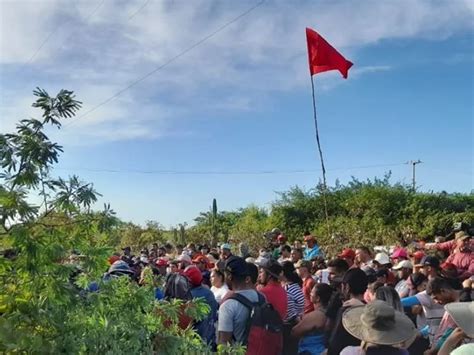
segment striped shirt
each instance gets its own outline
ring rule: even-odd
[[[301,288],[298,284],[292,283],[284,287],[287,293],[288,298],[288,302],[287,315],[285,321],[289,321],[296,317],[300,317],[303,315],[304,309],[305,298]]]

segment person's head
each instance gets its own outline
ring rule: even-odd
[[[231,290],[248,289],[247,279],[249,275],[247,264],[243,258],[235,256],[230,256],[227,260],[225,264],[224,274],[226,283]]]
[[[439,259],[433,256],[425,256],[421,261],[419,265],[421,267],[420,271],[426,276],[430,278],[436,277],[439,273],[440,267],[440,263]]]
[[[166,251],[167,254],[168,252],[168,254],[172,252],[173,248],[173,247],[170,243],[166,243],[164,246]]]
[[[293,248],[291,252],[291,261],[294,263],[296,263],[303,258],[303,253],[301,248]]]
[[[355,251],[349,248],[345,248],[339,255],[338,257],[346,261],[350,268],[353,264],[354,264],[356,255]]]
[[[178,264],[178,268],[179,270],[183,270],[188,266],[192,264],[192,262],[191,258],[186,254],[184,253],[177,257]]]
[[[231,252],[231,248],[230,244],[226,243],[220,246],[220,254],[221,258],[225,260],[229,258],[232,254]]]
[[[278,234],[277,241],[280,246],[285,245],[285,244],[287,240],[285,235],[281,234],[279,236]]]
[[[164,247],[160,247],[159,249],[158,247],[158,257],[162,257],[166,255],[166,249]]]
[[[304,233],[304,241],[307,247],[311,249],[312,248],[316,245],[316,241],[315,237],[311,235],[311,233],[307,231],[307,232]]]
[[[389,286],[380,286],[382,287],[378,287],[375,293],[375,298],[386,302],[390,305],[396,310],[402,312],[404,312],[399,295],[395,289]]]
[[[247,262],[248,274],[246,281],[249,287],[250,288],[254,289],[256,287],[259,273],[258,267],[253,263],[251,263]]]
[[[444,262],[444,263],[440,265],[441,274],[443,277],[450,278],[457,278],[458,276],[458,271],[456,265],[455,265],[452,263]]]
[[[386,284],[388,279],[389,273],[388,269],[384,268],[379,268],[375,273],[376,278],[376,282],[379,282],[383,284]]]
[[[209,264],[209,261],[207,257],[201,254],[202,255],[198,255],[193,261],[192,259],[193,264],[197,266],[201,272],[207,269]]]
[[[397,271],[397,275],[399,279],[406,280],[412,272],[413,268],[413,266],[411,262],[407,260],[401,260],[397,265],[392,268]]]
[[[319,306],[319,308],[324,307],[324,308],[328,306],[329,302],[334,291],[334,289],[330,286],[326,284],[322,283],[318,283],[312,288],[310,296],[311,297],[311,301],[315,306]]]
[[[293,263],[289,262],[290,261],[286,261],[282,263],[282,270],[283,274],[282,276],[282,280],[289,283],[295,283],[301,286],[302,284],[302,280],[296,271],[295,267],[294,267]]]
[[[203,278],[201,271],[195,266],[194,265],[190,265],[184,270],[183,275],[187,277],[193,287],[196,287],[201,285]]]
[[[428,280],[428,279],[424,274],[420,272],[418,272],[411,274],[408,279],[410,287],[414,292],[415,293],[419,293],[425,291],[427,286]]]
[[[340,282],[345,273],[349,268],[349,266],[345,260],[338,258],[329,261],[327,265],[328,267],[328,277],[330,284],[334,284]]]
[[[158,250],[158,242],[157,244],[156,242],[152,244],[152,249],[154,250]]]
[[[368,284],[368,286],[367,291],[368,289],[368,301],[372,302],[373,301],[376,299],[376,292],[378,289],[379,288],[384,286],[384,283],[376,282],[377,281]]]
[[[206,255],[208,254],[210,250],[208,246],[206,245],[201,245],[199,249],[202,255]]]
[[[258,280],[260,284],[266,285],[270,282],[279,282],[282,274],[282,266],[276,261],[272,259],[270,259],[260,267],[259,272]]]
[[[347,271],[344,275],[342,279],[342,289],[343,295],[347,298],[361,296],[366,292],[368,284],[368,280],[366,275],[361,269],[355,268],[356,269],[351,269]]]
[[[177,244],[176,247],[176,251],[177,255],[183,254],[182,253],[184,249],[184,246],[181,244]]]
[[[225,277],[223,272],[216,268],[212,270],[211,275],[211,285],[217,288],[219,288],[223,286],[225,281]]]
[[[393,264],[397,264],[402,261],[408,259],[408,255],[407,251],[403,248],[396,248],[391,255],[391,257]]]
[[[312,263],[309,261],[300,259],[295,265],[297,273],[301,279],[305,279],[312,276],[311,275]]]
[[[169,264],[168,272],[171,273],[178,273],[179,271],[179,262],[176,260],[172,261]]]
[[[156,267],[159,272],[160,275],[165,276],[167,272],[167,268],[169,265],[167,260],[163,258],[158,258],[155,263]]]
[[[374,268],[377,270],[383,268],[387,268],[387,269],[391,267],[391,264],[389,256],[385,253],[384,252],[380,252],[376,254],[373,261]]]
[[[455,237],[456,247],[462,251],[466,249],[468,249],[470,240],[470,235],[463,231],[460,231],[455,233]]]
[[[364,263],[366,263],[371,260],[371,254],[370,249],[364,246],[360,246],[362,247],[358,247],[355,252],[356,254],[356,260],[359,264]]]
[[[280,248],[281,256],[284,258],[290,258],[291,254],[291,247],[288,245],[282,245]]]
[[[192,253],[197,251],[196,246],[194,243],[188,243],[187,247],[186,248],[192,252]]]
[[[435,277],[429,281],[426,290],[428,295],[437,303],[443,305],[453,302],[457,302],[459,299],[459,291],[462,287],[458,280],[443,278],[439,277]]]
[[[128,246],[122,249],[123,250],[123,254],[126,256],[130,256],[131,254],[131,247]]]
[[[301,241],[302,240],[298,240],[298,239],[294,241],[293,246],[294,249],[302,249],[303,245]]]

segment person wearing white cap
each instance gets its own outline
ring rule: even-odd
[[[396,270],[398,274],[399,282],[395,285],[395,289],[401,298],[407,297],[409,295],[410,289],[409,285],[407,280],[412,272],[413,266],[411,262],[407,260],[401,260],[397,265],[393,267],[393,270]]]
[[[377,253],[373,261],[374,268],[377,270],[381,268],[390,268],[391,265],[389,256],[385,253],[383,252],[379,252],[381,253]]]

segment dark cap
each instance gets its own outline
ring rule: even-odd
[[[261,266],[263,269],[273,277],[279,279],[280,275],[282,274],[283,270],[282,266],[276,261],[272,259],[271,259],[263,266]]]
[[[419,266],[430,266],[435,268],[439,268],[440,267],[440,263],[439,259],[433,256],[425,256],[418,265]]]
[[[247,265],[244,259],[240,257],[235,256],[231,256],[226,262],[225,267],[225,271],[231,274],[231,275],[240,276],[248,276],[248,270]]]

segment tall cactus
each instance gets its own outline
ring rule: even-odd
[[[218,214],[217,207],[217,202],[215,198],[214,197],[212,205],[211,224],[212,228],[211,239],[211,245],[214,246],[216,245],[218,233],[217,224],[217,212]]]

